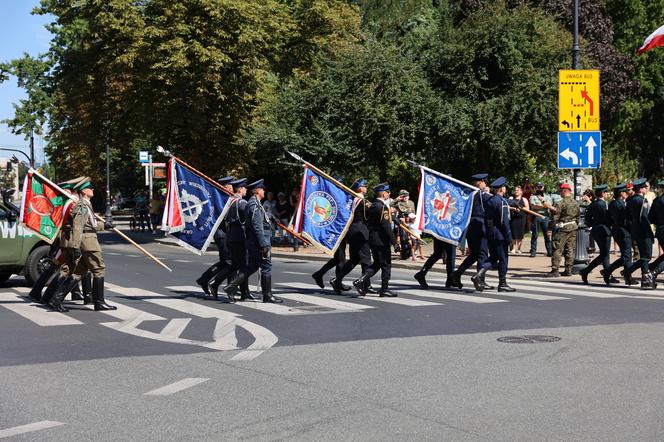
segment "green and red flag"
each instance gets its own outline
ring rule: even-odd
[[[49,243],[53,242],[57,236],[60,229],[63,225],[67,215],[73,202],[67,194],[58,186],[31,168],[25,178],[21,203],[20,224],[27,228]]]

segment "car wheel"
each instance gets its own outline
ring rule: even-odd
[[[25,277],[28,283],[32,286],[49,264],[50,259],[48,255],[50,248],[47,244],[36,248],[30,253],[26,262],[25,271]]]

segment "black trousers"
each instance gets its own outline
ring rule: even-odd
[[[333,257],[329,260],[319,269],[317,273],[323,275],[333,268],[336,268],[335,275],[338,279],[340,277],[342,269],[346,263],[346,241],[347,240],[343,239]]]
[[[466,235],[468,246],[470,249],[470,255],[466,257],[460,265],[458,269],[459,274],[463,274],[467,270],[476,262],[478,269],[482,268],[488,259],[489,252],[489,248],[483,221],[476,219],[471,219]]]
[[[493,268],[498,270],[499,279],[505,279],[508,271],[508,261],[510,241],[502,240],[490,240],[489,245],[490,257],[483,266],[483,268],[491,269]]]
[[[448,276],[454,272],[455,268],[456,250],[456,246],[453,245],[434,238],[433,243],[433,253],[425,262],[423,268],[426,272],[433,267],[433,265],[445,255],[446,270]]]
[[[349,247],[349,258],[341,268],[337,278],[343,278],[348,274],[360,263],[362,271],[364,274],[371,263],[371,249],[368,242],[362,232],[355,232],[351,229],[347,235],[347,240]]]
[[[619,267],[622,266],[627,273],[632,264],[632,240],[630,232],[627,229],[619,227],[612,227],[612,236],[618,245],[620,250],[620,257],[610,264],[608,271],[610,274]]]
[[[608,269],[610,265],[610,258],[609,254],[611,243],[611,236],[608,227],[601,225],[595,225],[591,231],[591,236],[599,249],[599,254],[590,262],[586,268],[589,273],[591,271],[596,267],[601,264],[604,270]]]
[[[637,237],[636,241],[639,251],[639,260],[635,261],[632,265],[627,271],[627,274],[631,275],[635,271],[640,268],[643,276],[649,272],[649,267],[648,265],[652,256],[653,242],[653,238],[647,237]]]
[[[391,246],[370,246],[373,258],[373,263],[368,268],[366,272],[370,278],[380,270],[381,274],[382,288],[387,288],[391,275]]]

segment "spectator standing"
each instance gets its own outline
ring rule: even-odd
[[[530,257],[535,257],[537,252],[537,243],[540,232],[543,234],[547,257],[552,257],[552,246],[550,233],[548,229],[550,218],[550,210],[553,206],[551,197],[545,193],[544,184],[541,182],[537,182],[535,192],[530,196],[530,209],[543,216],[543,218],[537,217],[533,218],[531,226],[531,238]]]
[[[137,214],[139,227],[143,233],[147,223],[148,232],[152,230],[150,225],[149,212],[149,200],[147,194],[144,192],[138,191],[134,198],[135,204],[135,209]]]
[[[158,226],[162,217],[164,203],[163,196],[165,192],[165,189],[155,192],[152,199],[150,200],[150,204],[149,209],[151,225],[153,234],[156,234]]]
[[[263,203],[263,208],[264,208],[267,215],[271,218],[275,216],[275,211],[276,201],[274,200],[274,196],[273,192],[267,192],[265,201]]]
[[[410,246],[409,235],[400,227],[400,223],[408,224],[408,216],[415,213],[415,205],[409,198],[409,192],[402,188],[397,199],[392,201],[391,206],[394,210],[394,217],[396,244],[395,251],[401,252],[401,259],[407,259],[412,254],[412,250]]]
[[[521,252],[522,241],[524,236],[526,221],[526,214],[520,210],[521,208],[529,209],[529,202],[523,195],[521,186],[516,186],[514,190],[514,195],[509,201],[511,213],[510,226],[512,234],[512,249],[515,254],[520,254]]]

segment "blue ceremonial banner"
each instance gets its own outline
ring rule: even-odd
[[[294,222],[295,231],[311,241],[315,245],[324,251],[331,253],[335,252],[352,221],[355,197],[330,180],[305,166],[299,205]]]
[[[174,222],[165,222],[163,228],[171,235],[177,239],[179,245],[197,254],[201,255],[206,251],[226,213],[231,197],[213,184],[205,177],[190,170],[175,160],[171,160],[169,173],[170,177],[168,184],[169,188],[167,194],[172,198],[168,198],[165,207],[164,219],[172,219]]]
[[[420,166],[421,174],[417,211],[417,216],[415,224],[419,230],[429,234],[440,240],[454,245],[458,245],[470,220],[474,194],[479,189],[475,187],[430,169]]]

